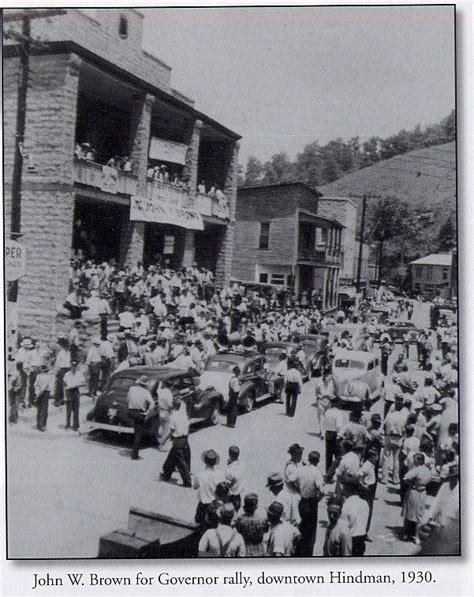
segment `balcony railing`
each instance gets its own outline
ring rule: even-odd
[[[136,195],[137,191],[137,177],[129,173],[119,171],[113,168],[89,161],[74,159],[74,181],[77,183],[97,188],[112,194]]]
[[[331,254],[329,250],[323,250],[316,248],[318,247],[312,248],[299,247],[298,252],[298,259],[302,261],[309,261],[314,263],[339,264],[342,262],[342,253]]]
[[[149,180],[147,183],[147,188],[146,195],[149,200],[164,202],[170,205],[174,205],[176,207],[184,208],[189,207],[190,197],[189,189],[180,187],[154,180]]]
[[[210,196],[198,193],[196,199],[196,209],[203,215],[212,216],[223,219],[230,219],[230,209],[228,204],[219,204],[218,200]]]

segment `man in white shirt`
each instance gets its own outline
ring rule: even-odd
[[[229,457],[227,463],[227,469],[225,475],[225,480],[229,482],[230,484],[228,499],[234,506],[236,513],[240,511],[242,495],[246,492],[245,489],[244,478],[245,470],[242,463],[239,459],[240,451],[237,446],[230,446],[228,451]]]
[[[360,465],[360,455],[355,453],[353,450],[353,445],[351,441],[347,440],[342,440],[342,450],[343,454],[335,473],[337,483],[336,490],[336,494],[340,495],[347,479],[357,476]]]
[[[199,543],[199,557],[245,557],[246,553],[246,549],[244,540],[242,536],[236,529],[231,526],[235,513],[233,505],[229,503],[225,503],[218,511],[219,521],[217,528],[208,529],[203,535]]]
[[[164,440],[169,437],[170,431],[170,424],[171,414],[173,410],[173,395],[167,383],[163,381],[160,381],[157,390],[159,414],[159,450],[164,452],[168,450],[167,444]]]
[[[172,440],[172,446],[163,465],[162,472],[160,476],[160,480],[169,481],[175,469],[180,473],[184,487],[191,487],[191,475],[190,471],[191,455],[188,439],[189,431],[189,419],[186,412],[186,407],[178,397],[173,397],[173,410],[170,419],[170,436]],[[168,438],[164,438],[165,443]]]
[[[148,378],[145,374],[137,379],[134,385],[130,386],[127,396],[128,411],[131,419],[134,421],[134,442],[131,454],[131,460],[139,460],[139,452],[142,436],[144,431],[146,414],[153,405],[153,398],[148,387]]]
[[[340,458],[340,449],[338,441],[338,436],[344,424],[344,412],[339,408],[339,404],[335,395],[330,398],[330,407],[325,414],[325,425],[326,429],[325,434],[325,470],[328,483],[332,482],[332,473],[329,471],[334,471],[335,467],[334,463]]]
[[[267,478],[267,487],[269,490],[268,502],[272,502],[276,501],[283,505],[283,515],[284,519],[296,527],[300,524],[301,520],[299,512],[299,507],[300,497],[298,493],[289,491],[285,486],[282,476],[278,473],[274,473]]]
[[[299,506],[301,521],[299,528],[301,533],[301,538],[298,544],[297,551],[297,555],[304,557],[311,557],[313,554],[314,545],[316,538],[318,519],[318,505],[324,494],[324,483],[323,476],[318,467],[320,460],[320,455],[318,451],[313,451],[308,454],[308,465],[299,467],[297,478],[297,483],[301,497]]]
[[[300,371],[296,367],[295,359],[288,359],[288,370],[285,379],[286,407],[286,413],[288,417],[293,417],[295,413],[298,395],[302,392],[303,382]]]
[[[399,485],[399,456],[402,445],[404,432],[407,416],[403,403],[404,398],[403,394],[399,393],[395,395],[395,403],[393,408],[386,417],[384,426],[385,434],[384,446],[382,456],[382,472],[380,482],[384,483],[388,480],[389,470],[392,469],[392,481],[395,485]]]
[[[270,527],[267,546],[267,556],[276,557],[292,556],[295,550],[296,543],[300,536],[299,532],[294,525],[282,519],[283,511],[283,506],[279,501],[275,501],[267,508],[267,516]]]
[[[225,473],[217,467],[221,457],[212,449],[204,452],[201,456],[206,468],[200,473],[195,476],[193,486],[198,491],[198,503],[195,515],[195,522],[201,525],[205,526],[207,514],[210,512],[215,497],[216,486],[225,479]]]
[[[71,361],[71,369],[64,374],[64,383],[66,398],[66,429],[70,428],[71,418],[72,415],[72,429],[76,431],[79,430],[79,418],[80,396],[85,389],[86,383],[84,375],[77,367],[77,361]]]
[[[352,556],[363,556],[365,552],[366,531],[369,515],[369,504],[359,496],[360,486],[356,476],[353,481],[345,483],[344,490],[344,494],[346,497],[341,514],[341,518],[347,521],[352,540]]]
[[[119,320],[119,331],[122,332],[126,330],[132,330],[134,326],[135,322],[135,316],[130,306],[126,306],[122,312],[118,314]]]
[[[101,368],[102,361],[101,346],[101,341],[100,337],[94,337],[92,340],[92,345],[88,352],[86,359],[86,365],[88,366],[89,380],[89,393],[93,398],[97,394],[99,387]]]

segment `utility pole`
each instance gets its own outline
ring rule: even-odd
[[[356,291],[359,292],[361,285],[361,271],[363,256],[363,250],[365,227],[365,219],[366,215],[367,199],[372,198],[381,199],[380,195],[376,194],[365,194],[361,197],[360,195],[355,195],[351,194],[350,197],[358,198],[362,198],[362,207],[361,224],[359,240],[359,247],[357,267],[356,278]],[[378,225],[378,221],[376,225]]]
[[[39,9],[26,9],[22,11],[6,11],[3,16],[3,22],[11,22],[21,20],[22,25],[20,33],[14,30],[3,31],[4,37],[15,39],[19,42],[20,66],[17,99],[16,125],[11,197],[11,216],[10,239],[17,240],[21,235],[21,210],[22,188],[23,156],[23,147],[25,131],[29,66],[29,58],[32,48],[45,47],[45,44],[31,38],[31,19],[42,18],[66,14],[66,9]],[[8,300],[16,303],[18,292],[18,280],[10,283],[8,290]]]

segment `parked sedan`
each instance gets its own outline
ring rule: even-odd
[[[269,374],[266,367],[265,359],[260,353],[250,353],[235,351],[219,353],[209,358],[201,374],[200,387],[213,387],[227,400],[229,383],[234,366],[238,366],[241,372],[239,379],[241,386],[238,402],[240,409],[245,412],[251,411],[254,407],[257,400],[271,397],[278,398],[280,390],[271,383]]]
[[[114,374],[107,384],[102,395],[98,398],[93,408],[87,415],[88,425],[87,432],[99,429],[121,433],[134,433],[133,422],[128,413],[127,396],[129,389],[141,375],[146,375],[149,380],[148,387],[153,398],[157,400],[157,386],[160,381],[167,381],[173,394],[180,397],[186,405],[187,413],[191,423],[198,421],[206,420],[212,425],[217,424],[223,401],[222,395],[213,388],[199,389],[196,384],[194,379],[188,372],[166,366],[160,367],[152,367],[141,366],[125,369]],[[158,413],[147,422],[146,433],[156,439],[159,426],[159,417]]]
[[[324,334],[306,334],[301,336],[300,341],[303,345],[303,349],[307,357],[307,362],[312,376],[321,376],[325,370],[330,366],[328,344],[328,336]]]
[[[336,350],[334,357],[332,372],[336,393],[342,402],[353,403],[364,401],[373,401],[381,395],[383,385],[382,378],[379,367],[379,360],[373,353],[364,351],[344,350]]]

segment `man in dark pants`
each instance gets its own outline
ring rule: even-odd
[[[241,372],[239,367],[235,366],[232,370],[233,374],[229,382],[229,397],[227,407],[227,426],[234,428],[236,423],[238,412],[238,399],[241,387],[240,385],[239,378]]]
[[[145,415],[153,404],[153,399],[148,387],[148,378],[145,374],[137,379],[136,384],[129,388],[127,397],[128,409],[129,414],[134,423],[134,441],[131,456],[131,460],[138,460],[140,447],[145,425]]]
[[[381,371],[382,375],[387,376],[388,372],[388,362],[390,354],[392,349],[391,344],[387,338],[385,338],[382,343],[380,347],[381,351]]]
[[[44,365],[40,367],[40,368],[35,381],[35,389],[37,413],[37,429],[40,431],[45,431],[47,422],[49,401],[51,395],[54,391],[54,382],[55,384],[54,376],[49,371],[48,366]]]
[[[300,371],[297,368],[297,364],[295,359],[288,359],[288,370],[285,379],[286,407],[286,416],[293,417],[295,413],[297,400],[298,396],[302,389],[303,383]]]
[[[173,399],[173,411],[170,418],[170,432],[164,441],[165,443],[170,436],[172,440],[172,446],[164,463],[162,472],[160,475],[160,480],[169,481],[175,469],[180,473],[184,487],[192,487],[190,470],[191,456],[188,440],[189,430],[189,420],[186,411],[185,405],[181,406],[181,400],[175,396]]]
[[[300,468],[298,474],[297,481],[301,498],[299,504],[299,510],[301,521],[299,528],[301,534],[301,538],[297,546],[295,554],[302,557],[311,557],[313,554],[314,545],[316,538],[318,519],[318,505],[324,494],[324,482],[323,477],[318,468],[320,458],[320,454],[316,451],[311,451],[308,456],[308,465]]]
[[[82,372],[78,370],[77,365],[78,365],[77,361],[71,361],[71,368],[64,376],[64,382],[66,398],[66,424],[65,428],[68,429],[71,425],[71,414],[73,419],[72,429],[76,431],[79,430],[79,420],[80,392],[81,388],[85,388],[86,384],[85,378]]]
[[[336,396],[330,396],[330,408],[326,411],[325,452],[325,470],[327,478],[326,480],[329,484],[332,480],[330,470],[334,474],[337,463],[340,458],[340,447],[337,439],[338,434],[342,427],[343,417],[342,411],[339,407],[339,404]]]

